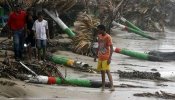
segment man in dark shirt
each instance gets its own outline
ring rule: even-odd
[[[31,62],[32,54],[33,49],[34,51],[35,55],[34,53],[36,59],[36,47],[35,49],[36,45],[34,31],[32,29],[34,23],[37,18],[37,17],[34,16],[33,13],[32,9],[28,8],[30,9],[27,9],[26,23],[27,25],[27,36],[26,41],[28,48],[28,57]]]

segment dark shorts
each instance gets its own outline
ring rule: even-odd
[[[37,39],[37,48],[41,49],[42,48],[46,48],[47,42],[48,41],[44,40]]]
[[[36,43],[34,38],[32,38],[34,37],[29,35],[26,39],[26,43],[32,47],[36,47],[35,46]]]

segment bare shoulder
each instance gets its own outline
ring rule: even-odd
[[[112,38],[110,34],[107,34],[107,37],[111,39]]]

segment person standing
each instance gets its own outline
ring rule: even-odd
[[[98,44],[98,37],[96,33],[96,30],[94,28],[93,32],[94,30],[93,34],[93,38],[91,46],[92,46],[91,49],[93,54],[94,62],[98,61],[97,60],[97,56]]]
[[[38,18],[34,23],[33,28],[32,26],[32,30],[34,30],[35,35],[37,43],[35,44],[37,44],[38,52],[38,59],[40,63],[41,60],[41,51],[43,55],[43,61],[45,60],[46,52],[47,38],[49,41],[50,37],[49,36],[48,23],[47,21],[43,19],[43,15],[42,12],[39,12],[38,14]]]
[[[28,55],[29,60],[31,61],[32,55],[33,50],[34,51],[34,55],[36,59],[36,49],[35,51],[36,44],[34,32],[32,29],[33,25],[35,21],[36,19],[37,21],[37,17],[33,15],[33,12],[31,8],[27,9],[26,23],[27,27],[27,38],[26,39]]]
[[[15,56],[15,60],[18,61],[22,58],[23,50],[24,46],[25,32],[24,32],[26,28],[26,12],[21,9],[19,5],[15,5],[14,7],[15,7],[14,13],[13,11],[9,16],[9,18],[7,24],[10,29],[12,32],[9,33],[13,33],[9,35],[9,37],[10,39],[12,34],[13,36],[14,52]]]
[[[110,90],[113,91],[115,90],[113,86],[113,81],[112,76],[110,72],[110,67],[111,59],[113,51],[113,48],[112,39],[110,35],[106,33],[106,29],[104,25],[99,25],[98,27],[97,25],[98,41],[98,51],[97,49],[98,55],[98,63],[97,70],[101,71],[102,83],[102,91],[104,91],[105,87],[105,73],[107,73],[108,78],[110,82],[111,87]]]

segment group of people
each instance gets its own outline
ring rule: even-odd
[[[16,8],[14,12],[10,14],[9,19],[7,24],[10,29],[12,34],[9,36],[9,39],[13,34],[13,41],[15,58],[17,61],[24,58],[22,58],[22,57],[24,45],[24,42],[26,42],[28,47],[28,56],[30,60],[31,58],[32,48],[36,46],[37,47],[38,57],[38,61],[42,60],[41,59],[41,51],[42,49],[43,60],[45,60],[46,53],[46,49],[47,39],[49,39],[48,23],[47,21],[43,19],[43,16],[41,12],[39,12],[37,17],[34,17],[31,10],[30,9],[25,12],[25,11],[21,9],[19,5],[16,5],[15,8]],[[100,25],[97,27],[97,31],[95,36],[94,34],[95,39],[98,35],[98,38],[97,43],[95,47],[97,49],[94,61],[96,61],[96,57],[98,57],[98,64],[97,68],[100,72],[101,70],[102,82],[102,91],[104,91],[105,87],[105,74],[106,72],[111,85],[111,89],[112,91],[114,90],[112,76],[110,72],[110,66],[113,49],[112,40],[110,35],[106,33],[106,29],[104,25]]]
[[[42,12],[38,12],[37,16],[34,16],[31,8],[26,11],[21,9],[20,5],[15,5],[15,10],[9,16],[8,22],[7,24],[10,30],[9,38],[11,38],[11,36],[13,36],[13,40],[14,54],[15,60],[18,61],[23,59],[24,48],[24,43],[26,43],[26,45],[25,45],[28,49],[27,50],[28,59],[31,60],[33,50],[35,53],[35,58],[38,57],[38,61],[44,60],[45,60],[46,52],[46,47],[47,41],[49,38],[48,22],[45,20],[44,20]],[[42,58],[41,56],[41,51],[43,56]],[[36,52],[36,50],[37,51],[37,55]],[[34,48],[37,48],[37,50],[36,49]]]

